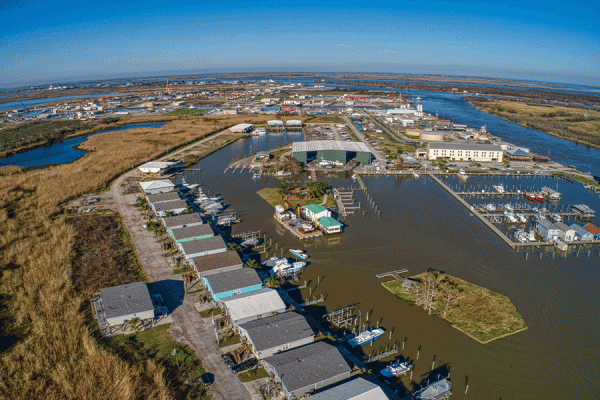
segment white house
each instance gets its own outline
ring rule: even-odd
[[[552,241],[561,236],[561,230],[558,228],[551,222],[545,219],[536,221],[536,230],[546,241]]]
[[[302,215],[307,219],[313,222],[321,218],[326,217],[331,217],[331,211],[323,206],[316,204],[310,204],[312,205],[302,206],[301,211]]]
[[[163,173],[175,163],[171,162],[148,162],[138,167],[139,171],[145,174],[161,174]]]

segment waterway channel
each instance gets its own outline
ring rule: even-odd
[[[511,249],[432,180],[424,176],[418,179],[389,176],[370,176],[364,178],[368,193],[378,206],[380,214],[365,206],[366,195],[357,191],[356,202],[361,201],[366,214],[360,211],[347,218],[345,232],[341,235],[300,242],[274,222],[272,208],[254,193],[261,188],[277,186],[278,180],[269,176],[254,181],[247,170],[223,173],[230,161],[263,150],[302,139],[302,134],[283,134],[255,137],[238,141],[199,162],[203,172],[186,173],[186,181],[200,183],[212,193],[221,195],[229,205],[240,213],[243,222],[233,227],[234,233],[260,229],[285,249],[302,247],[311,255],[310,264],[300,276],[301,282],[307,281],[309,287],[301,292],[304,298],[325,294],[326,302],[309,310],[315,316],[349,305],[355,305],[374,325],[378,321],[387,331],[384,337],[363,349],[367,354],[406,341],[405,348],[400,354],[415,361],[414,381],[419,382],[430,373],[432,366],[450,368],[454,398],[492,399],[591,398],[600,395],[600,374],[597,368],[600,320],[596,311],[600,306],[599,273],[600,259],[598,249],[553,258],[547,250],[529,250],[529,256]],[[434,268],[507,295],[514,303],[530,328],[526,331],[482,346],[438,318],[429,316],[421,309],[403,302],[384,289],[375,274],[406,267],[412,275]],[[353,184],[344,174],[331,173],[318,176],[334,185],[346,187]],[[583,190],[579,184],[573,184],[573,190]],[[591,207],[599,209],[597,198]],[[469,382],[468,395],[463,394]]]
[[[59,141],[47,146],[40,147],[4,158],[0,158],[0,166],[11,165],[15,165],[23,167],[35,167],[49,165],[68,163],[75,161],[88,152],[77,148],[78,145],[85,141],[88,137],[99,134],[137,128],[159,128],[167,123],[161,122],[159,123],[149,123],[129,124],[118,128],[101,131],[85,135]]]

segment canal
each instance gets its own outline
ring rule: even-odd
[[[260,230],[277,242],[279,248],[304,248],[310,255],[310,263],[299,279],[309,285],[302,292],[303,299],[326,295],[326,303],[311,307],[310,313],[316,316],[352,304],[375,325],[378,321],[387,333],[371,346],[362,347],[366,355],[405,341],[405,348],[400,354],[415,362],[413,381],[419,382],[430,374],[432,366],[450,370],[455,398],[498,399],[580,398],[600,393],[600,376],[597,365],[600,319],[596,311],[600,306],[599,273],[600,257],[598,248],[554,257],[547,249],[529,250],[529,256],[511,249],[432,180],[424,176],[417,179],[392,176],[370,176],[364,178],[368,193],[382,213],[366,206],[366,195],[360,192],[355,195],[356,203],[362,201],[363,209],[345,220],[347,227],[342,235],[300,242],[276,224],[272,217],[273,211],[255,192],[261,188],[278,186],[278,179],[271,177],[253,180],[248,170],[223,173],[230,161],[303,138],[301,134],[280,134],[240,140],[200,161],[202,172],[188,173],[185,180],[201,184],[212,193],[221,195],[230,206],[239,212],[243,222],[233,227],[233,233]],[[401,301],[383,288],[375,274],[406,267],[412,275],[434,268],[507,295],[526,321],[529,330],[483,345],[479,344],[437,317],[428,316],[422,309]],[[585,199],[591,207],[600,210],[597,195],[591,195],[578,184],[563,187],[567,199],[576,198],[580,191],[591,197]],[[334,185],[347,187],[353,184],[344,174],[331,173],[318,176]],[[468,382],[468,395],[463,395]],[[370,366],[375,372],[379,366]]]

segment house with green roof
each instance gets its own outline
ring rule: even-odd
[[[317,224],[319,228],[325,232],[326,234],[330,234],[341,233],[343,225],[342,223],[331,217],[327,216],[328,217],[322,217],[317,220]]]
[[[303,206],[301,209],[301,213],[303,217],[312,222],[314,222],[323,217],[331,217],[331,210],[327,209],[327,208],[317,204],[310,204],[312,205]]]

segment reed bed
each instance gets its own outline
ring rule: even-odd
[[[220,118],[199,117],[173,120],[162,128],[119,131],[94,136],[80,146],[90,152],[71,164],[54,166],[44,170],[25,172],[17,168],[3,168],[0,175],[0,274],[0,333],[2,337],[0,351],[0,397],[15,399],[27,398],[96,399],[169,399],[171,395],[164,378],[164,370],[155,363],[130,364],[114,353],[99,344],[91,335],[83,312],[89,305],[73,288],[71,264],[73,257],[74,230],[66,224],[59,205],[69,200],[107,187],[109,182],[133,166],[155,158],[174,148],[240,122],[260,123],[268,120],[267,116],[257,117],[236,116]]]

